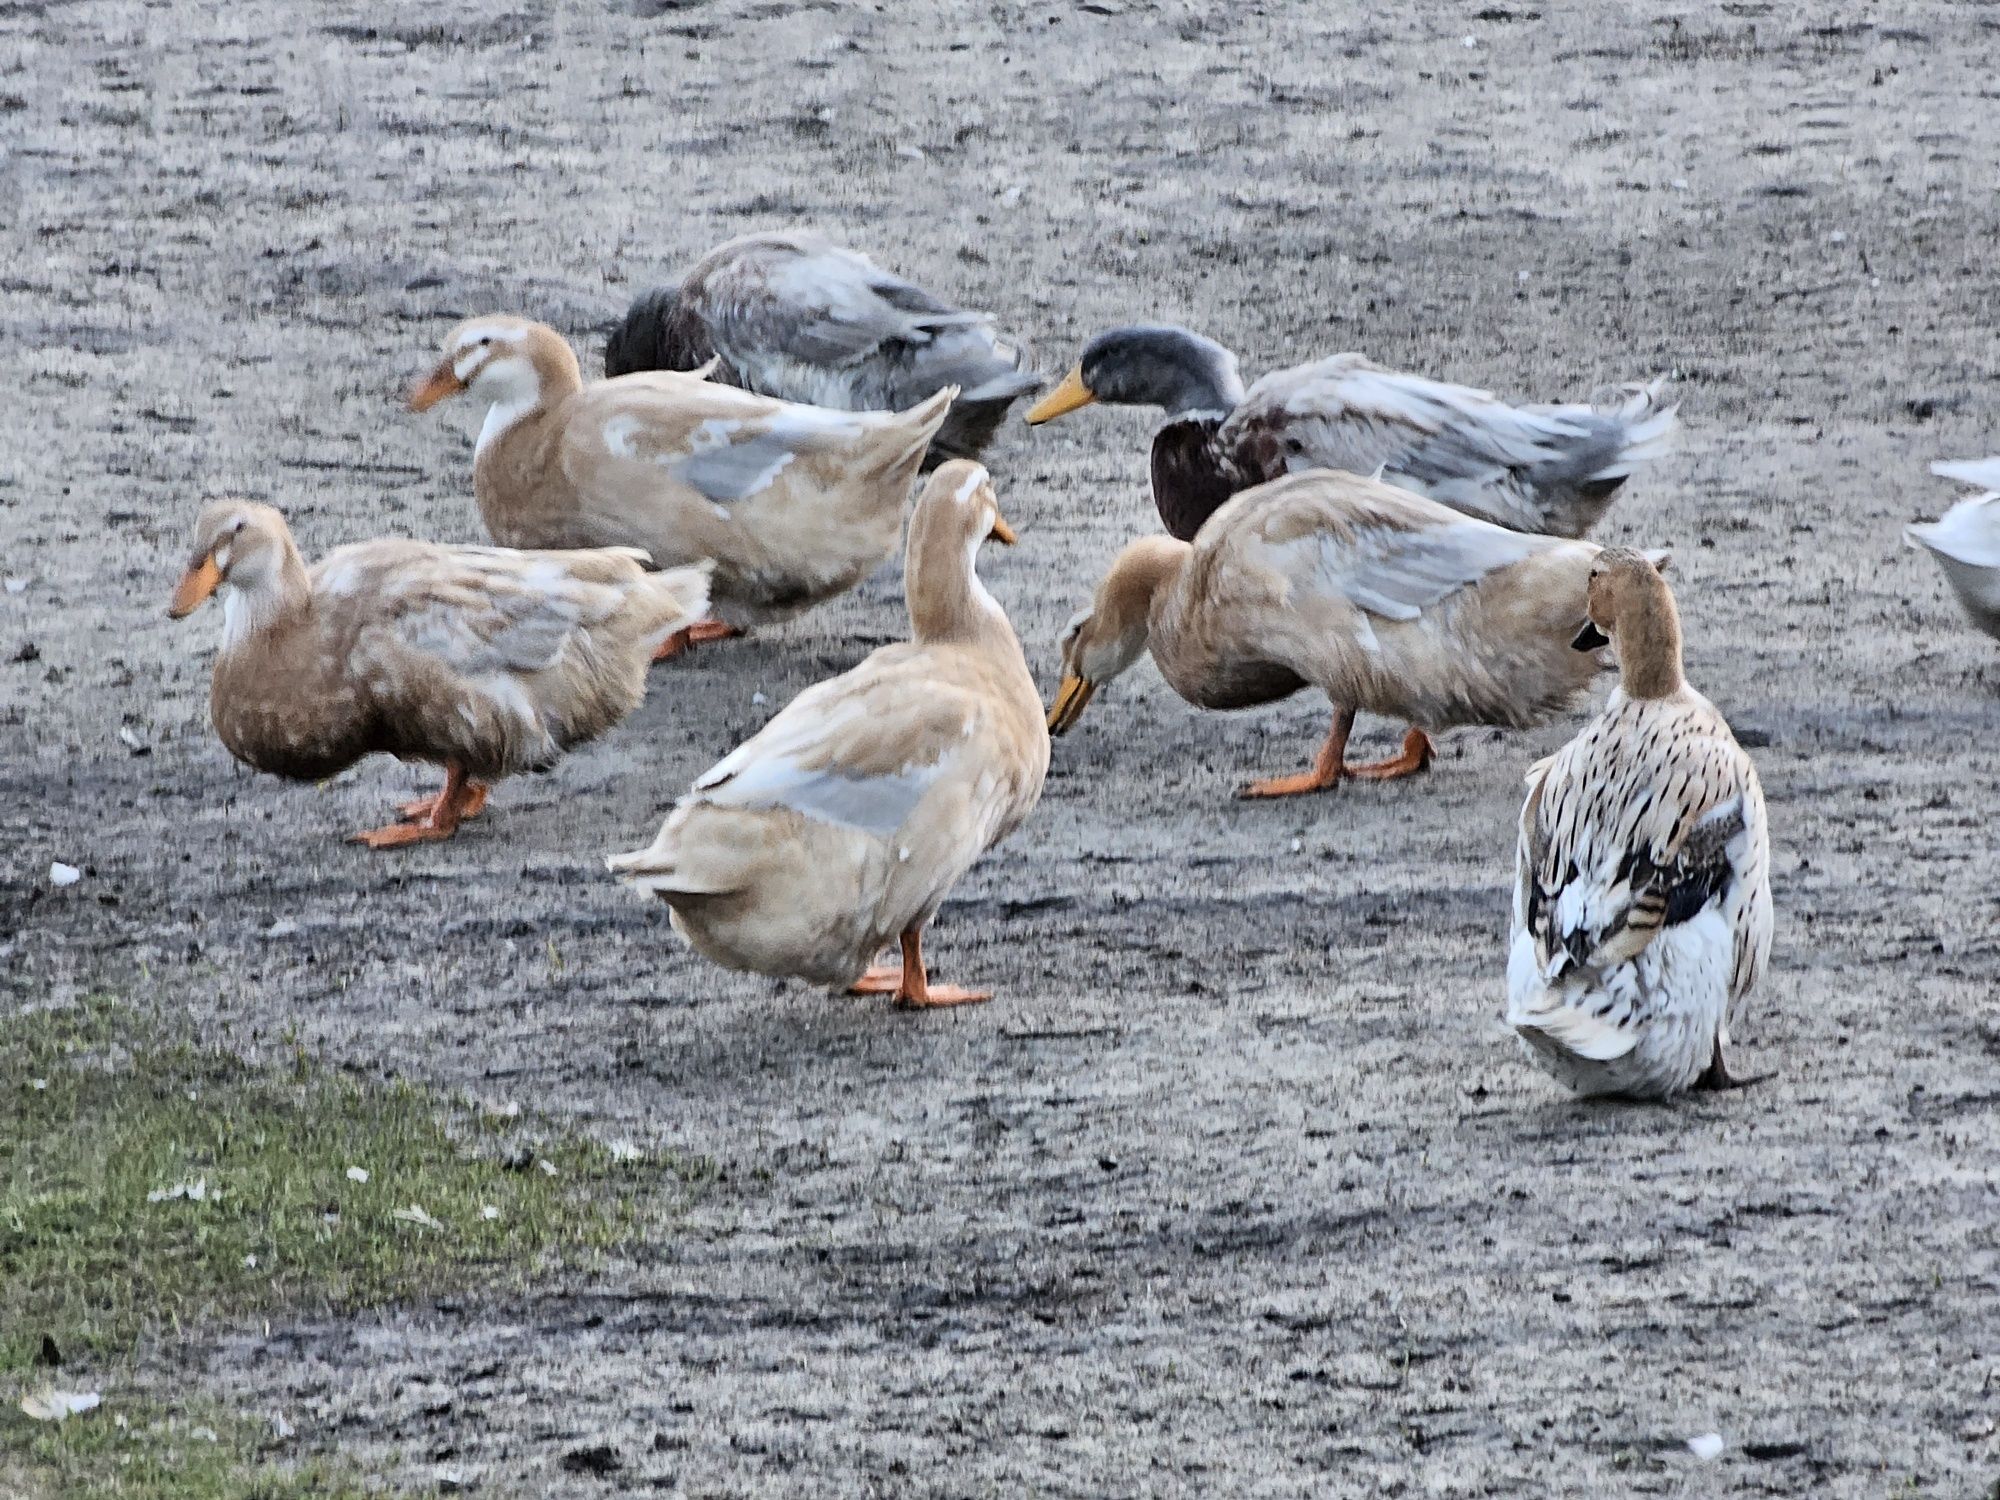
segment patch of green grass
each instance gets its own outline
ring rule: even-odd
[[[0,1456],[0,1489],[28,1500],[365,1500],[378,1500],[383,1492],[348,1465],[318,1460],[286,1461],[266,1451],[271,1435],[262,1423],[209,1410],[191,1415],[146,1403],[106,1419],[98,1412],[60,1424],[5,1432],[6,1447],[16,1450],[12,1458]]]
[[[484,1115],[409,1085],[360,1082],[297,1055],[291,1067],[264,1067],[175,1039],[129,1007],[98,1001],[0,1018],[0,1393],[0,1452],[39,1454],[50,1495],[227,1497],[360,1494],[328,1471],[250,1463],[261,1427],[220,1415],[198,1419],[185,1399],[150,1408],[106,1394],[105,1406],[59,1425],[31,1423],[14,1401],[52,1375],[59,1386],[83,1383],[34,1366],[47,1338],[68,1363],[82,1357],[92,1368],[132,1355],[143,1338],[167,1345],[192,1325],[223,1326],[286,1311],[321,1315],[450,1289],[508,1289],[556,1267],[580,1268],[677,1214],[709,1175],[705,1167],[628,1154]],[[178,1440],[184,1428],[217,1435]]]

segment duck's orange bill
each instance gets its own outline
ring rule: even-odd
[[[1094,694],[1096,684],[1072,675],[1065,675],[1048,715],[1047,728],[1053,734],[1061,735],[1075,723]]]
[[[991,540],[1010,546],[1016,543],[1017,535],[1005,519],[996,514],[989,536]]]
[[[1097,397],[1084,382],[1080,366],[1071,370],[1056,388],[1036,403],[1026,414],[1025,421],[1031,425],[1038,425],[1094,402]]]
[[[211,553],[189,567],[178,584],[168,609],[169,617],[177,619],[182,618],[191,613],[215,593],[222,580],[222,574]]]
[[[421,413],[465,389],[465,384],[458,376],[450,360],[443,362],[420,384],[410,392],[407,404],[411,411]]]

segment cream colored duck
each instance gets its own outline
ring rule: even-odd
[[[629,550],[526,552],[382,539],[337,548],[309,571],[278,511],[244,500],[206,506],[197,523],[194,553],[168,610],[178,619],[219,593],[225,624],[211,682],[211,715],[219,736],[234,756],[259,770],[297,780],[322,780],[377,752],[442,766],[447,779],[440,793],[402,808],[403,821],[353,836],[377,850],[446,837],[484,805],[491,780],[552,765],[566,749],[602,734],[629,714],[643,696],[647,665],[662,641],[704,615],[707,599],[705,569],[645,572],[642,555]]]
[[[1681,629],[1671,591],[1656,569],[1639,552],[1615,548],[1596,560],[1589,583],[1589,621],[1578,648],[1615,643],[1621,682],[1597,720],[1529,772],[1520,825],[1506,1014],[1538,1064],[1580,1093],[1654,1097],[1733,1084],[1723,1057],[1731,1020],[1767,962],[1773,931],[1766,810],[1756,770],[1719,712],[1683,677]]]
[[[1934,462],[1931,472],[1969,484],[1981,492],[1963,497],[1937,522],[1911,525],[1905,528],[1906,543],[1931,552],[1971,621],[1986,634],[2000,639],[2000,457],[1971,461]]]
[[[1022,823],[1040,798],[1050,749],[1035,687],[1007,617],[976,576],[974,555],[984,538],[1012,541],[984,469],[959,459],[935,471],[910,520],[906,588],[913,640],[875,651],[851,671],[804,691],[752,738],[701,776],[671,812],[651,846],[606,861],[628,884],[669,904],[674,928],[701,954],[724,967],[892,994],[905,1006],[949,1005],[988,999],[989,993],[929,984],[921,948],[922,931],[954,884],[988,848]],[[901,966],[870,968],[871,959],[890,941],[901,944]]]
[[[1048,724],[1058,735],[1073,725],[1099,686],[1129,668],[1148,647],[1168,684],[1196,707],[1231,709],[1276,701],[1309,684],[1323,690],[1335,706],[1333,726],[1310,772],[1254,782],[1242,795],[1272,797],[1321,791],[1348,777],[1387,779],[1422,771],[1434,755],[1429,732],[1462,724],[1527,727],[1571,706],[1586,690],[1602,663],[1569,647],[1585,617],[1586,584],[1597,545],[1506,530],[1392,486],[1336,470],[1293,475],[1245,491],[1215,513],[1192,544],[1156,535],[1128,545],[1062,639],[1063,678]],[[1371,765],[1345,763],[1347,739],[1361,710],[1410,722],[1401,754]]]
[[[487,407],[474,462],[474,491],[489,534],[502,545],[532,549],[635,545],[661,567],[713,560],[712,620],[700,623],[687,640],[713,639],[793,615],[855,586],[892,554],[900,541],[902,510],[930,440],[946,418],[955,390],[946,389],[904,412],[848,412],[791,404],[710,382],[697,374],[649,372],[584,385],[574,351],[552,328],[517,317],[496,315],[468,319],[446,338],[442,362],[409,398],[417,412],[462,392]]]

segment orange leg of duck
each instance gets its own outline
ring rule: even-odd
[[[1328,736],[1321,746],[1312,769],[1308,772],[1256,781],[1242,789],[1239,795],[1245,798],[1274,798],[1305,794],[1329,789],[1337,785],[1343,773],[1345,747],[1355,721],[1354,709],[1337,709]]]
[[[974,991],[955,986],[930,985],[921,951],[921,931],[913,930],[900,935],[901,965],[872,965],[850,988],[850,993],[891,993],[898,1008],[938,1008],[983,1002],[992,999],[992,991]]]
[[[653,658],[655,662],[667,660],[684,653],[697,644],[734,638],[743,634],[742,629],[714,620],[704,620],[671,634],[657,649]]]
[[[447,765],[445,784],[419,821],[400,822],[350,835],[350,840],[377,850],[450,838],[461,820],[483,807],[487,792],[486,786],[468,780],[462,766],[452,763]]]
[[[423,822],[433,817],[444,794],[442,790],[437,794],[398,805],[399,819],[404,822]],[[460,821],[477,816],[485,807],[489,789],[485,784],[468,782],[457,815]]]
[[[1362,779],[1391,780],[1417,774],[1427,769],[1435,755],[1435,746],[1424,730],[1413,726],[1407,730],[1402,750],[1398,755],[1377,762],[1345,766],[1345,775]]]

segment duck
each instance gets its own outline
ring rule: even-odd
[[[974,559],[983,540],[1014,541],[985,468],[957,459],[935,470],[915,507],[909,529],[906,589],[911,639],[879,649],[848,672],[804,690],[752,737],[703,773],[669,813],[651,846],[608,858],[610,871],[633,890],[668,904],[673,929],[701,955],[722,967],[889,995],[897,1006],[918,1008],[976,1003],[992,992],[930,983],[922,949],[923,932],[954,885],[986,851],[1025,822],[1039,799],[1049,762],[1049,741],[1036,688],[1009,618],[978,577]],[[877,966],[870,961],[890,942],[900,947],[900,964]]]
[[[898,549],[905,505],[929,443],[947,417],[957,390],[947,385],[903,412],[841,411],[771,399],[687,373],[651,372],[584,384],[574,351],[556,330],[520,316],[487,314],[464,321],[446,337],[441,361],[407,398],[418,413],[462,393],[486,408],[474,458],[474,492],[487,532],[501,546],[530,549],[636,546],[661,568],[711,562],[710,617],[664,648],[667,652],[781,621],[854,587]]]
[[[607,341],[603,370],[608,378],[649,370],[696,370],[715,360],[714,378],[766,396],[839,410],[905,409],[952,385],[962,392],[931,444],[924,463],[929,469],[952,457],[980,458],[1013,404],[1042,385],[1019,347],[998,336],[988,315],[960,309],[852,251],[805,229],[747,234],[708,251],[677,284],[640,293]]]
[[[1507,529],[1573,538],[1587,534],[1637,467],[1670,451],[1678,422],[1674,407],[1663,403],[1664,379],[1623,387],[1603,410],[1583,405],[1510,407],[1487,392],[1378,366],[1359,353],[1343,353],[1268,374],[1245,390],[1234,353],[1212,340],[1175,325],[1133,325],[1104,332],[1087,343],[1075,368],[1025,414],[1037,426],[1092,403],[1161,407],[1167,417],[1152,441],[1152,493],[1168,534],[1187,542],[1227,499],[1252,486],[1307,469],[1338,469],[1376,477]]]
[[[1148,649],[1170,687],[1196,708],[1235,709],[1275,702],[1311,684],[1333,703],[1333,723],[1310,771],[1252,782],[1239,795],[1256,799],[1329,791],[1345,779],[1394,780],[1424,771],[1435,757],[1434,733],[1459,724],[1527,728],[1573,706],[1608,663],[1569,648],[1584,619],[1587,578],[1600,547],[1585,541],[1511,531],[1388,484],[1344,471],[1319,469],[1286,476],[1237,494],[1206,522],[1193,542],[1153,534],[1128,543],[1061,638],[1062,678],[1047,724],[1057,736],[1072,728],[1101,685],[1128,670]],[[1344,757],[1358,713],[1363,710],[1409,723],[1400,752],[1381,761],[1351,765]]]
[[[1681,623],[1671,589],[1649,558],[1631,549],[1613,547],[1594,560],[1588,583],[1588,621],[1575,642],[1580,652],[1615,646],[1620,680],[1600,715],[1560,750],[1532,766],[1520,819],[1507,980],[1507,1018],[1535,1063],[1579,1094],[1661,1099],[1697,1089],[1737,1086],[1725,1059],[1731,1022],[1768,962],[1773,932],[1767,811],[1756,769],[1719,711],[1684,678]]]
[[[1970,485],[1980,492],[1960,498],[1938,522],[1907,525],[1904,532],[1906,545],[1930,551],[1971,622],[1984,633],[2000,639],[2000,456],[1978,460],[1933,462],[1931,472]]]
[[[611,730],[642,701],[648,664],[662,641],[706,614],[706,567],[648,571],[642,554],[626,549],[527,552],[384,538],[338,547],[308,569],[281,512],[266,504],[227,498],[205,506],[196,522],[193,552],[167,611],[178,620],[219,595],[224,626],[209,693],[213,727],[232,756],[260,771],[296,781],[323,781],[377,752],[440,766],[446,775],[439,793],[401,807],[399,821],[351,837],[377,851],[450,837],[486,804],[489,784],[505,776],[550,768],[565,751]]]

